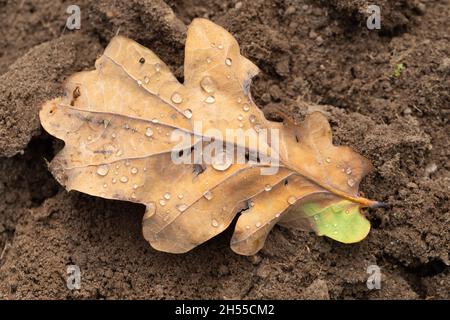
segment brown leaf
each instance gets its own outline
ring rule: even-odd
[[[77,190],[91,195],[146,204],[143,226],[144,237],[155,249],[175,253],[185,253],[226,229],[241,211],[230,246],[236,253],[251,255],[261,249],[270,230],[279,222],[286,226],[302,227],[344,242],[359,241],[367,229],[364,218],[358,211],[360,207],[378,204],[358,196],[358,185],[370,168],[370,163],[347,147],[332,146],[331,130],[327,121],[320,113],[311,114],[300,126],[287,121],[283,124],[268,121],[250,98],[250,81],[259,69],[240,54],[236,40],[224,29],[205,19],[195,19],[189,27],[185,51],[184,84],[180,84],[167,67],[153,52],[131,40],[121,37],[114,37],[97,62],[95,70],[74,74],[64,84],[66,95],[46,103],[40,113],[41,123],[48,132],[65,141],[66,146],[50,164],[50,169],[59,182],[69,190]],[[347,234],[334,237],[327,221],[331,221]],[[226,145],[226,153],[220,153],[217,147]],[[349,218],[356,228],[350,228],[345,223]],[[349,208],[353,208],[348,217],[341,213]],[[262,174],[262,169],[271,169],[273,174]],[[230,129],[240,134],[230,135]],[[243,140],[240,133],[248,133]],[[253,136],[258,143],[250,143]],[[214,161],[207,161],[210,154]],[[203,153],[195,152],[203,147]]]

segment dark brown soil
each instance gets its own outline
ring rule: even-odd
[[[297,0],[208,1],[194,0],[146,1],[142,0],[78,1],[82,11],[82,29],[75,31],[64,30],[68,1],[30,0],[0,2],[0,299],[142,298],[159,299],[180,298],[257,299],[264,298],[287,299],[315,298],[348,299],[450,299],[450,235],[449,231],[450,139],[450,5],[448,1],[380,0],[383,29],[370,31],[365,26],[367,0],[347,0],[319,1]],[[376,170],[362,182],[362,190],[367,197],[390,203],[390,208],[367,211],[373,227],[368,237],[359,244],[345,245],[311,234],[277,228],[270,234],[265,247],[257,256],[245,257],[234,254],[229,248],[230,232],[226,232],[187,254],[173,255],[154,251],[141,236],[142,206],[105,200],[63,190],[49,173],[44,159],[50,159],[62,144],[41,131],[37,114],[42,102],[60,93],[62,80],[74,72],[93,67],[94,61],[114,34],[120,32],[152,49],[171,66],[181,80],[186,25],[197,16],[206,17],[223,26],[236,36],[244,53],[261,68],[262,72],[255,80],[252,90],[256,101],[263,110],[272,105],[280,105],[294,117],[302,117],[308,108],[319,108],[328,113],[332,124],[336,143],[350,145],[372,161]],[[66,286],[66,267],[71,264],[79,264],[82,274],[81,290],[69,291]],[[367,290],[367,266],[377,263],[382,273],[382,290]],[[395,76],[394,69],[401,62],[406,68]]]

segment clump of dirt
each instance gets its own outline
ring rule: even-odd
[[[79,1],[82,14],[81,30],[64,30],[68,1],[25,1],[18,2],[0,1],[1,36],[0,71],[0,209],[0,298],[172,298],[377,299],[397,298],[450,299],[449,263],[450,241],[449,174],[450,38],[449,1],[381,1],[382,30],[368,30],[365,26],[367,2],[350,0],[316,1],[269,0],[243,1],[141,1]],[[51,159],[62,144],[41,131],[37,116],[41,102],[60,94],[62,80],[73,72],[93,68],[95,58],[114,35],[120,33],[138,41],[154,51],[167,62],[181,81],[183,74],[183,53],[186,25],[195,17],[206,17],[223,26],[237,37],[244,54],[258,65],[263,72],[253,82],[252,93],[257,103],[270,116],[271,106],[280,105],[295,118],[301,119],[309,109],[320,110],[329,116],[336,143],[349,145],[370,159],[376,169],[361,185],[365,196],[390,203],[390,208],[367,211],[373,227],[368,237],[359,244],[345,245],[311,234],[277,228],[271,233],[264,249],[253,257],[238,256],[229,249],[230,232],[226,232],[185,255],[173,255],[154,251],[141,236],[142,206],[97,198],[63,190],[47,171],[45,159]],[[81,270],[81,290],[69,290],[66,285],[67,265],[77,264]],[[369,265],[379,265],[382,276],[381,290],[369,290],[366,285]]]

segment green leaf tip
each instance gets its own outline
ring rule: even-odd
[[[320,236],[326,236],[342,243],[353,243],[361,241],[366,237],[370,230],[370,223],[360,211],[360,207],[359,205],[347,200],[341,200],[341,201],[329,203],[323,206],[313,202],[307,202],[302,204],[302,209],[305,215],[309,217],[316,232]]]

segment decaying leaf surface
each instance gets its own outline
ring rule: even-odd
[[[147,207],[143,222],[143,235],[155,249],[175,253],[185,253],[226,229],[239,213],[237,223],[230,247],[239,254],[250,255],[261,249],[270,230],[277,224],[309,230],[345,243],[360,241],[366,236],[371,226],[360,212],[360,207],[377,205],[377,203],[358,196],[358,187],[361,179],[370,169],[370,163],[349,148],[332,146],[330,125],[321,113],[312,113],[302,124],[270,122],[252,101],[249,90],[251,79],[258,71],[256,66],[241,55],[236,40],[224,29],[205,19],[195,19],[189,27],[185,50],[184,83],[180,84],[164,63],[153,52],[131,40],[121,37],[114,37],[97,62],[95,70],[74,74],[64,84],[66,95],[46,103],[40,113],[41,124],[49,133],[65,141],[65,147],[51,162],[50,169],[59,182],[69,190],[76,190],[96,196],[142,203]],[[280,155],[275,174],[261,175],[261,168],[268,165],[258,161],[239,162],[232,156],[211,164],[177,163],[173,161],[173,153],[186,154],[200,144],[207,147],[217,142],[252,153],[253,146],[226,133],[231,129],[250,132],[258,137],[267,130],[279,133],[279,146],[275,147],[268,138],[258,140],[268,156]],[[189,143],[180,146],[182,137]],[[172,136],[176,130],[178,139]]]

